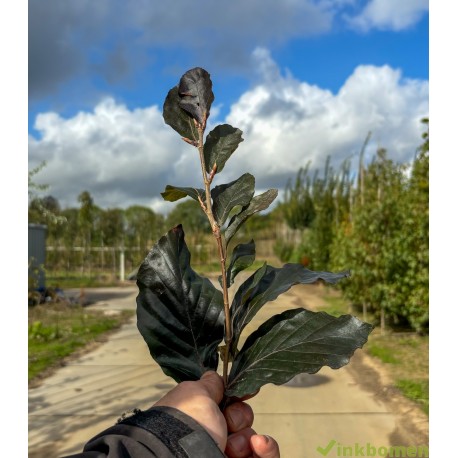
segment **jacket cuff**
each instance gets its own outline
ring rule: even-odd
[[[144,429],[148,431],[158,438],[170,451],[175,456],[179,458],[199,457],[218,458],[225,457],[213,439],[201,425],[188,415],[172,407],[159,406],[153,407],[145,411],[140,411],[131,416],[120,421],[119,424],[136,426]]]

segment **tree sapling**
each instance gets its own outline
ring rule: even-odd
[[[243,140],[241,131],[227,124],[217,125],[203,140],[214,96],[209,72],[201,68],[194,68],[184,74],[177,85],[168,92],[163,108],[163,118],[196,152],[202,169],[203,188],[183,187],[167,185],[161,196],[169,202],[188,197],[196,200],[207,217],[217,245],[221,267],[220,289],[214,286],[210,280],[197,274],[190,266],[190,253],[185,242],[185,235],[181,224],[174,227],[156,243],[140,266],[137,277],[139,292],[137,299],[137,325],[150,350],[152,356],[166,374],[178,382],[199,379],[206,370],[217,370],[221,354],[226,399],[239,398],[253,393],[266,383],[283,384],[299,373],[317,373],[324,365],[337,369],[348,363],[355,350],[362,347],[374,327],[350,315],[344,315],[337,318],[322,312],[315,312],[300,308],[285,311],[270,318],[248,337],[240,349],[239,342],[242,331],[262,307],[297,284],[309,284],[319,281],[334,283],[349,276],[348,272],[335,273],[310,271],[299,264],[286,264],[278,269],[265,263],[241,284],[230,303],[228,291],[238,273],[250,266],[255,261],[255,244],[254,240],[236,245],[228,258],[228,245],[242,225],[253,215],[268,208],[277,196],[277,189],[271,189],[255,197],[255,178],[248,172],[233,182],[212,187],[214,179]]]

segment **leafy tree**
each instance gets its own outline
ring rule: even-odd
[[[310,227],[316,215],[315,205],[311,193],[312,184],[309,172],[310,162],[304,167],[300,167],[293,185],[290,179],[288,182],[285,191],[285,196],[283,210],[284,216],[289,226],[293,229],[304,229]]]
[[[56,198],[50,195],[43,197],[39,195],[50,188],[48,184],[37,184],[34,177],[46,166],[45,160],[41,164],[28,172],[28,194],[29,198],[28,213],[28,223],[47,225],[47,245],[56,245],[60,235],[65,228],[67,220],[62,214],[59,202]],[[52,265],[56,265],[61,263],[61,257],[58,251],[47,252],[46,261],[46,268]]]
[[[402,305],[397,297],[392,294],[393,289],[396,279],[403,269],[401,259],[397,248],[399,237],[403,236],[402,211],[400,204],[405,196],[405,168],[387,159],[385,150],[379,149],[377,157],[367,170],[367,178],[364,193],[365,205],[355,217],[355,224],[358,239],[363,243],[366,249],[366,258],[363,264],[366,277],[365,288],[367,292],[369,305],[382,317],[385,313],[391,318],[396,320],[399,310]],[[367,281],[372,277],[372,282]]]
[[[29,204],[28,219],[30,223],[56,225],[65,223],[65,218],[59,215],[60,211],[58,200],[51,196],[47,196],[43,198],[38,195],[49,188],[49,184],[38,184],[34,181],[34,177],[47,165],[45,160],[36,167],[28,172],[28,188]]]
[[[301,262],[305,258],[314,269],[337,270],[348,268],[352,271],[352,278],[338,283],[345,295],[354,305],[362,307],[365,317],[367,311],[371,311],[383,324],[409,326],[421,333],[428,329],[428,264],[429,214],[428,210],[429,190],[429,130],[423,134],[423,141],[411,166],[396,163],[388,157],[386,150],[380,148],[369,166],[364,166],[364,151],[371,135],[368,135],[361,152],[358,178],[355,184],[350,173],[350,162],[346,160],[336,174],[327,160],[322,176],[317,171],[312,179],[309,175],[308,168],[299,170],[294,187],[289,186],[282,209],[292,227],[303,227],[302,243],[296,246],[284,241],[278,241],[275,248],[278,255],[294,262]],[[313,206],[314,212],[313,222],[299,224],[301,214],[308,214]],[[298,198],[306,194],[312,200],[306,204]],[[430,120],[424,118],[423,123],[427,128]]]
[[[29,203],[28,214],[28,218],[30,223],[41,224],[46,225],[56,223],[55,219],[59,216],[61,212],[60,205],[58,201],[54,196],[49,195],[44,197],[34,197]]]
[[[88,266],[90,275],[91,269],[91,249],[92,243],[93,227],[96,209],[91,194],[87,191],[83,191],[78,197],[78,202],[80,203],[80,207],[78,215],[78,224],[81,232],[84,250],[84,259]]]
[[[208,262],[210,253],[212,249],[211,241],[207,235],[208,225],[208,219],[202,211],[199,204],[193,200],[187,200],[177,204],[171,212],[167,215],[166,222],[166,228],[174,227],[178,222],[187,228],[187,235],[189,242],[190,253],[195,264],[205,264]]]
[[[427,133],[409,174],[406,165],[395,163],[388,158],[385,150],[379,149],[377,156],[367,168],[361,168],[356,191],[353,199],[351,214],[338,228],[331,249],[332,269],[344,265],[352,270],[352,280],[340,283],[345,295],[353,303],[371,311],[380,318],[383,326],[386,320],[395,325],[407,325],[420,332],[424,332],[428,326],[428,241],[429,237],[428,198],[428,170],[429,166],[428,147],[429,136]]]
[[[79,227],[79,209],[75,208],[67,208],[62,210],[62,215],[66,218],[67,222],[66,227],[61,236],[65,245],[69,248],[81,243],[81,239]]]
[[[329,258],[329,251],[334,235],[336,209],[334,201],[334,195],[338,181],[330,162],[330,157],[328,157],[325,166],[323,178],[319,176],[318,172],[316,172],[313,181],[313,188],[312,190],[313,202],[316,214],[312,224],[312,229],[307,239],[308,243],[308,255],[311,260],[311,267],[315,269],[327,269]]]
[[[92,226],[94,220],[94,216],[95,208],[93,199],[91,195],[88,191],[83,191],[78,197],[78,202],[80,203],[79,222],[80,226],[83,230],[88,231]]]
[[[124,239],[125,247],[129,249],[127,252],[129,262],[132,262],[132,268],[137,267],[147,254],[148,248],[152,242],[161,232],[163,228],[163,219],[161,215],[155,214],[153,210],[147,207],[138,205],[134,205],[127,208],[124,213],[125,217],[125,237]]]
[[[352,183],[350,179],[350,163],[345,160],[338,174],[333,168],[328,157],[325,164],[323,176],[320,176],[318,169],[311,178],[309,164],[304,168],[300,168],[296,177],[295,186],[288,185],[285,192],[285,200],[282,207],[285,218],[291,228],[303,230],[301,243],[297,246],[288,243],[277,243],[277,252],[281,257],[289,255],[290,260],[308,265],[315,269],[328,269],[330,254],[330,249],[339,222],[347,218],[350,211],[350,197]]]
[[[60,252],[60,260],[66,270],[70,272],[73,266],[81,264],[80,259],[81,253],[73,251],[73,248],[77,245],[82,243],[79,225],[79,209],[75,208],[62,209],[62,214],[66,219],[67,223],[63,231],[57,236],[57,240],[65,247],[65,251]],[[54,269],[60,267],[60,263],[53,265]]]
[[[276,216],[280,213],[275,209],[270,212],[265,214],[256,214],[251,217],[241,229],[238,234],[237,240],[242,238],[246,239],[250,239],[256,236],[258,240],[273,240],[276,236],[276,227],[278,220]]]
[[[413,163],[411,173],[407,184],[406,197],[401,203],[402,229],[397,245],[398,256],[401,260],[402,264],[394,283],[395,290],[393,294],[399,297],[400,307],[399,314],[408,320],[412,327],[421,333],[427,331],[429,324],[429,129],[423,134],[424,140]],[[428,129],[429,119],[421,120]]]
[[[28,189],[29,201],[33,200],[36,196],[39,191],[43,191],[48,189],[50,185],[44,184],[37,184],[34,180],[34,176],[38,174],[46,165],[46,161],[42,161],[38,166],[33,169],[28,171]]]
[[[125,210],[117,208],[104,209],[100,216],[98,224],[98,231],[100,234],[100,242],[101,246],[108,246],[117,247],[121,245],[123,241],[126,225]]]
[[[175,226],[178,222],[187,228],[187,232],[191,234],[206,233],[208,228],[208,221],[204,213],[200,209],[199,203],[193,200],[186,200],[186,201],[178,203],[168,215],[166,219],[166,223],[167,227]]]

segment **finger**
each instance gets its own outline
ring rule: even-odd
[[[211,399],[217,404],[218,404],[222,401],[224,392],[224,386],[223,382],[222,377],[213,371],[207,371],[201,376],[200,383],[204,386],[208,393]]]
[[[225,452],[228,458],[246,458],[252,456],[252,448],[250,442],[250,437],[256,434],[254,430],[250,428],[246,428],[236,433],[234,433],[228,436]]]
[[[259,388],[258,390],[253,393],[249,394],[239,398],[240,397],[231,397],[229,398],[230,402],[241,402],[252,398],[258,394],[260,390]]]
[[[252,426],[254,420],[254,416],[252,408],[248,404],[240,402],[237,402],[227,407],[223,412],[225,418],[227,423],[229,433],[234,433],[241,430]]]
[[[269,436],[263,435],[252,435],[250,439],[252,449],[256,458],[280,458],[280,453],[278,444],[274,439]]]

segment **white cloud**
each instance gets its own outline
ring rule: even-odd
[[[256,178],[258,192],[274,186],[283,189],[288,178],[295,176],[299,167],[312,160],[312,167],[320,168],[329,154],[337,167],[346,158],[359,151],[368,131],[372,131],[371,153],[378,145],[387,148],[390,157],[399,161],[410,161],[421,140],[422,126],[419,119],[429,114],[429,83],[425,81],[403,79],[400,71],[389,67],[358,66],[337,94],[296,79],[288,73],[283,74],[265,49],[259,48],[252,54],[260,74],[259,82],[238,99],[225,120],[218,120],[218,109],[212,110],[210,130],[215,123],[227,122],[242,130],[244,139],[214,184],[228,182],[246,172],[252,173]],[[130,110],[112,99],[105,99],[96,106],[93,112],[82,112],[69,119],[64,119],[55,113],[43,113],[37,117],[35,127],[41,132],[41,139],[29,138],[29,168],[44,160],[49,163],[36,177],[36,182],[49,183],[51,193],[65,206],[77,206],[77,195],[84,190],[90,190],[97,205],[123,207],[133,204],[149,205],[160,212],[169,209],[171,204],[162,202],[160,195],[166,184],[201,187],[201,176],[196,149],[182,142],[178,134],[164,123],[161,111],[157,106],[141,109]]]
[[[97,105],[92,113],[81,112],[72,118],[64,119],[55,113],[47,113],[39,115],[36,120],[35,127],[42,135],[41,139],[29,138],[29,162],[31,167],[43,160],[47,160],[47,165],[36,177],[37,182],[47,183],[51,186],[50,193],[56,196],[64,206],[75,205],[78,194],[86,189],[92,193],[97,205],[123,207],[132,204],[152,205],[158,209],[157,198],[169,180],[175,179],[181,183],[184,177],[195,176],[199,169],[189,157],[193,149],[181,141],[179,135],[164,123],[162,115],[157,106],[141,109],[130,110],[111,99],[105,99]],[[184,171],[183,163],[187,164]]]
[[[347,17],[348,23],[355,28],[363,31],[367,31],[371,29],[390,30],[399,31],[410,27],[416,24],[429,9],[429,0],[371,0],[364,8],[362,12],[354,17]]]
[[[268,185],[284,186],[287,176],[294,176],[300,166],[304,166],[310,159],[313,167],[321,167],[329,154],[337,167],[346,158],[359,151],[368,132],[372,132],[373,141],[368,151],[368,155],[379,146],[386,148],[393,159],[404,162],[412,159],[416,148],[421,142],[422,125],[419,121],[429,113],[428,99],[429,87],[428,81],[404,80],[400,71],[389,67],[359,66],[354,70],[337,94],[295,79],[290,75],[283,76],[272,69],[274,63],[267,52],[258,50],[254,57],[261,61],[257,68],[267,69],[267,79],[244,94],[232,107],[226,121],[244,131],[245,141],[224,171],[230,179],[245,171],[249,171],[259,178],[261,187]]]

